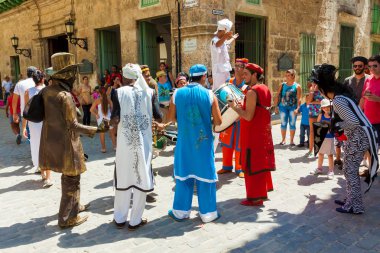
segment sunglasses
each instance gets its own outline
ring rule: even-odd
[[[365,66],[361,65],[353,65],[353,68],[363,68]]]
[[[372,65],[368,65],[369,70],[371,68],[377,68],[379,66],[376,64]]]
[[[245,68],[245,65],[235,65],[235,68]]]

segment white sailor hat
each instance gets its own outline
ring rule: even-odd
[[[200,64],[196,64],[192,66],[191,65],[189,72],[190,72],[190,76],[193,77],[198,76],[202,76],[206,74],[207,74],[207,69],[205,65]]]
[[[219,20],[217,24],[217,31],[213,34],[215,34],[220,30],[226,30],[226,32],[229,32],[231,29],[233,25],[233,22],[228,19],[221,19],[223,20]]]

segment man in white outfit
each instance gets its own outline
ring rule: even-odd
[[[20,99],[20,104],[21,114],[23,113],[25,105],[25,91],[29,89],[30,88],[35,86],[35,84],[33,80],[32,75],[37,69],[37,68],[33,66],[29,66],[27,69],[27,79],[19,81],[16,85],[14,91],[14,95],[12,100],[12,104],[13,108],[17,108],[18,99]],[[20,119],[17,113],[13,113],[13,119],[15,123],[18,123]]]
[[[230,62],[230,58],[228,52],[228,44],[225,42],[233,37],[231,30],[233,24],[230,20],[226,19],[221,19],[223,20],[218,21],[217,31],[214,33],[215,35],[211,41],[210,47],[211,53],[212,70],[213,82],[213,90],[218,89],[222,84],[226,83],[226,81],[230,76],[230,72],[232,69]]]
[[[22,116],[25,106],[25,92],[30,88],[31,88],[35,86],[35,84],[32,77],[33,73],[37,70],[37,68],[33,66],[29,66],[27,69],[27,79],[23,80],[21,80],[16,84],[12,101],[12,106],[13,108],[17,108],[18,101],[20,98],[20,110]],[[13,122],[18,123],[22,121],[22,117],[21,115],[21,119],[17,113],[17,110],[14,110],[12,117],[13,117]],[[28,139],[30,138],[30,134],[28,124],[26,127]],[[34,168],[34,173],[40,173],[40,170],[38,166]],[[21,135],[20,137],[18,135],[18,137],[21,142]]]
[[[111,118],[111,125],[117,126],[117,138],[116,163],[114,179],[115,192],[114,207],[114,222],[118,228],[123,228],[126,223],[130,206],[130,202],[133,192],[133,203],[130,216],[128,229],[132,231],[146,224],[148,220],[141,217],[145,208],[147,192],[153,191],[153,176],[151,168],[152,150],[152,114],[157,114],[156,107],[153,107],[153,90],[149,88],[141,73],[141,68],[136,64],[128,64],[123,67],[123,76],[128,84],[120,88],[112,95],[113,107]]]

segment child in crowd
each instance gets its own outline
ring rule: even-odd
[[[100,97],[99,88],[99,86],[95,86],[94,91],[92,94],[93,100],[94,101]]]
[[[300,133],[300,143],[296,146],[299,147],[305,147],[305,132],[307,135],[308,139],[306,143],[306,146],[308,146],[309,142],[310,131],[309,120],[309,111],[307,102],[304,102],[299,108],[295,110],[295,114],[297,114],[301,113]],[[308,95],[309,94],[307,94],[304,101],[307,101]]]
[[[328,155],[328,160],[329,170],[327,175],[329,180],[334,178],[334,171],[333,156],[335,151],[334,142],[334,135],[329,131],[326,135],[326,136],[322,144],[318,154],[318,166],[315,170],[310,173],[316,175],[323,173],[322,172],[322,167],[324,156],[324,155]],[[331,123],[330,106],[333,104],[327,99],[323,99],[321,102],[321,113],[318,117],[318,122],[326,123],[326,124],[330,125]]]
[[[13,109],[12,104],[14,89],[14,85],[10,90],[10,96],[6,99],[8,100],[7,103],[5,110],[7,118],[9,118],[10,122],[11,128],[13,132],[16,136],[16,143],[19,145],[21,142],[20,127],[19,123],[14,123],[13,120],[13,116],[12,118],[14,107]],[[21,118],[20,105],[20,98],[18,101],[16,110],[18,115],[19,115],[19,118]],[[8,109],[9,107],[9,111],[8,113]]]

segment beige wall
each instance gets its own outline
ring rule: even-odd
[[[187,71],[190,66],[196,63],[203,63],[211,67],[209,44],[215,30],[217,20],[226,17],[234,21],[236,13],[264,17],[267,21],[266,52],[266,60],[265,73],[268,85],[275,90],[283,79],[283,73],[277,70],[277,61],[281,54],[286,52],[294,58],[295,70],[299,70],[300,33],[317,34],[317,63],[329,62],[338,66],[339,60],[339,52],[340,24],[347,24],[355,27],[355,54],[369,55],[371,40],[379,40],[379,36],[370,36],[371,16],[371,0],[348,1],[344,0],[262,0],[262,5],[255,5],[247,4],[245,0],[199,0],[200,6],[181,10],[182,24],[182,50],[184,40],[193,38],[197,39],[197,50],[192,52],[182,52],[182,70]],[[65,33],[64,23],[70,16],[71,10],[75,15],[76,37],[87,37],[89,50],[87,51],[70,44],[69,51],[76,55],[78,61],[87,59],[94,63],[94,74],[90,76],[91,83],[96,84],[98,56],[96,46],[96,29],[116,26],[120,26],[121,54],[122,64],[138,61],[138,40],[137,21],[169,14],[172,18],[172,47],[171,52],[173,65],[171,69],[175,70],[175,56],[174,43],[177,39],[177,8],[175,0],[163,0],[157,5],[141,9],[139,0],[86,0],[81,1],[75,0],[73,7],[70,0],[32,0],[25,3],[7,12],[0,14],[0,54],[4,60],[0,62],[0,72],[5,75],[10,73],[10,56],[15,55],[10,40],[14,33],[20,38],[20,48],[32,48],[32,59],[20,56],[21,72],[23,73],[28,65],[35,65],[42,68],[48,67],[47,38]],[[211,14],[211,9],[223,9],[226,16],[216,16]],[[232,61],[234,58],[233,45],[230,52]]]

